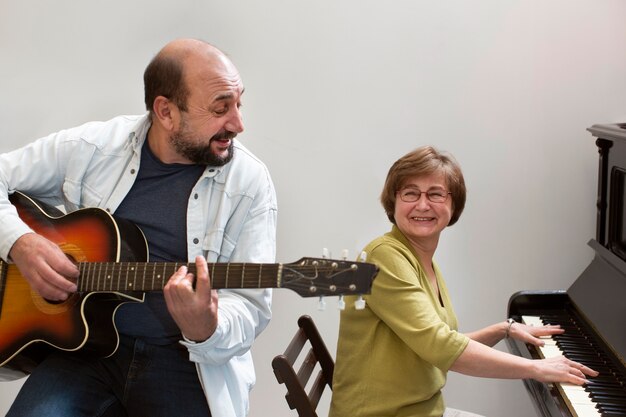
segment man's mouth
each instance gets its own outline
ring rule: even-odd
[[[212,140],[215,141],[223,143],[228,143],[234,138],[238,135],[237,134],[233,132],[226,131],[221,133],[214,136],[213,136]]]

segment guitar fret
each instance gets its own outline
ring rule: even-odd
[[[261,284],[262,270],[262,264],[259,264],[259,269],[258,284],[258,288],[261,288]]]
[[[98,269],[100,265],[99,263],[96,263],[92,264],[87,264],[89,265],[88,267],[90,272],[89,273],[91,277],[90,282],[98,281],[99,282],[101,281],[101,277],[98,273]]]
[[[89,267],[89,268],[91,272],[91,282],[92,282],[96,281],[105,283],[107,282],[102,279],[102,277],[99,272],[100,272],[101,268],[101,263],[96,263]]]
[[[229,288],[228,284],[230,268],[230,263],[227,263],[226,266],[225,283],[224,287],[227,288]]]
[[[141,274],[141,290],[145,290],[146,288],[146,274]],[[137,279],[137,270],[138,266],[136,261],[135,264],[135,268],[134,266],[135,274],[135,279]]]
[[[82,264],[84,265],[81,269],[81,264],[79,264],[79,268],[80,274],[79,278],[80,280],[77,285],[79,289],[82,289],[84,285],[88,284],[89,282],[89,275],[88,271],[89,267],[89,264]]]
[[[79,277],[80,281],[77,284],[78,289],[81,290],[84,286],[88,284],[89,280],[89,272],[88,274],[89,265],[85,263],[86,264],[79,264],[79,269],[80,273]]]
[[[244,287],[245,273],[245,268],[246,264],[244,262],[242,265],[242,273],[241,284],[241,288],[246,288]]]
[[[104,277],[106,283],[108,281],[109,283],[110,291],[113,291],[117,288],[114,288],[114,283],[110,276],[109,277],[106,273],[107,267],[107,263],[101,263],[100,266],[100,276],[103,277]],[[102,273],[102,269],[104,266],[104,274]]]
[[[145,282],[146,266],[146,264],[143,264],[141,268],[141,276],[142,282]],[[137,276],[137,270],[135,270],[134,279],[135,283],[136,282]],[[136,268],[139,269],[139,266]],[[141,288],[142,290],[145,288]]]
[[[215,262],[211,264],[212,269],[211,274],[210,280],[211,278],[211,288],[213,288],[215,279],[215,267],[216,263]]]
[[[106,277],[106,279],[111,279],[111,278],[108,273],[108,263],[104,263],[104,277]],[[112,280],[111,281],[112,283]]]
[[[103,277],[102,272],[102,267],[104,265],[100,262],[95,265],[94,264],[93,272],[95,279],[102,281],[104,285],[104,286],[106,290],[106,284],[107,282],[105,277]]]
[[[129,291],[130,290],[134,290],[135,286],[136,288],[136,283],[134,279],[127,274],[126,275],[129,281],[128,286]],[[122,268],[121,264],[115,263],[114,264],[114,270],[116,271],[116,275],[118,276],[122,274]]]
[[[84,281],[81,281],[81,287],[87,286],[85,287],[87,288],[91,288],[89,287],[93,285],[94,278],[93,274],[91,272],[91,264],[89,263],[84,263],[84,267],[86,268],[85,272]]]

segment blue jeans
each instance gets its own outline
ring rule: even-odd
[[[6,417],[145,417],[210,416],[206,399],[200,383],[194,363],[189,361],[187,350],[177,343],[165,346],[150,345],[138,339],[121,336],[119,349],[111,357],[102,359],[85,358],[78,355],[65,352],[55,352],[41,363],[27,379],[9,411]]]

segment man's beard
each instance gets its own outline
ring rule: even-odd
[[[217,134],[212,137],[208,141],[204,138],[195,137],[188,132],[186,124],[183,122],[179,131],[170,136],[170,141],[177,153],[183,156],[196,164],[214,166],[223,166],[231,160],[234,154],[234,144],[233,140],[237,135],[237,133],[226,131]],[[221,140],[224,139],[231,139],[227,154],[228,155],[222,156],[215,153],[211,150],[211,143],[215,140]]]

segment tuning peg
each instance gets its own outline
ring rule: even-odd
[[[363,250],[360,254],[359,259],[361,262],[365,262],[367,258],[367,253],[364,251]]]
[[[320,311],[324,311],[326,308],[326,302],[323,296],[320,296],[319,299],[318,306],[318,310]]]
[[[359,295],[358,299],[355,302],[355,309],[358,310],[363,310],[365,307],[366,302],[365,301],[362,296],[363,295]]]
[[[349,253],[348,249],[343,249],[342,252],[342,258],[343,260],[347,260],[348,259],[348,255]]]
[[[345,310],[346,305],[344,299],[343,300],[344,296],[342,295],[339,296],[338,305],[338,309],[341,310]]]
[[[330,258],[330,253],[328,249],[329,248],[323,248],[322,253],[322,258]]]

